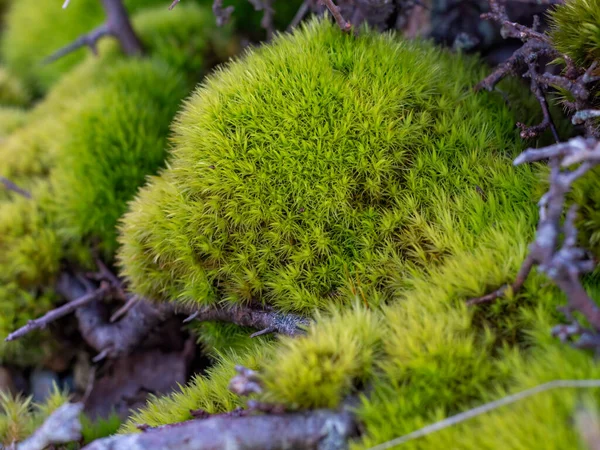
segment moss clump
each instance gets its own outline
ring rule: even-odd
[[[284,339],[277,347],[276,356],[263,364],[264,368],[264,382],[267,393],[266,398],[277,403],[283,403],[294,408],[306,408],[321,407],[336,408],[346,395],[350,394],[353,388],[370,378],[373,364],[381,348],[384,329],[378,316],[361,307],[356,307],[348,312],[334,311],[330,317],[316,317],[316,323],[312,324],[305,337]]]
[[[600,0],[571,0],[555,7],[548,13],[551,26],[550,33],[551,39],[556,49],[572,58],[577,64],[588,65],[600,59]]]
[[[132,197],[147,175],[158,169],[163,160],[169,124],[187,90],[184,82],[173,70],[161,62],[125,61],[112,67],[105,75],[105,87],[99,87],[87,98],[86,107],[70,120],[66,127],[71,131],[61,145],[51,176],[54,212],[58,229],[63,239],[77,241],[87,238],[96,239],[100,242],[99,247],[109,258],[115,249],[116,222],[125,210],[127,201]]]
[[[10,74],[5,68],[0,67],[0,105],[7,106],[25,106],[30,100],[30,95],[19,79]]]
[[[402,41],[367,31],[357,38],[346,36],[325,22],[314,22],[290,36],[283,36],[209,77],[189,100],[175,124],[174,149],[168,170],[142,190],[124,220],[120,263],[134,291],[149,297],[206,303],[260,301],[286,311],[307,311],[344,300],[355,285],[374,307],[392,296],[395,288],[390,275],[437,263],[457,250],[474,245],[483,229],[528,205],[534,178],[529,168],[513,169],[510,162],[518,150],[513,119],[499,98],[470,94],[470,88],[483,74],[474,60],[444,53],[427,44]]]

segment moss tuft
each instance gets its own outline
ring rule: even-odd
[[[528,204],[533,178],[530,168],[511,168],[510,161],[518,149],[512,116],[497,97],[470,94],[470,88],[483,74],[476,60],[450,55],[427,44],[404,41],[367,31],[357,38],[347,36],[326,22],[314,22],[291,35],[278,37],[271,45],[257,50],[209,77],[189,100],[175,124],[174,149],[169,168],[142,190],[122,224],[120,263],[135,292],[151,298],[201,302],[246,302],[257,300],[286,311],[307,312],[342,300],[357,287],[374,307],[394,294],[389,275],[442,261],[445,256],[477,240],[484,227]]]
[[[4,61],[8,68],[24,80],[35,91],[43,93],[64,74],[84,59],[89,52],[85,47],[50,64],[45,64],[43,60],[81,35],[90,31],[104,21],[104,14],[101,3],[96,0],[82,0],[70,3],[69,7],[63,10],[55,0],[24,0],[13,2],[5,18],[5,27],[1,44],[1,53]],[[126,0],[125,5],[132,14],[149,7],[161,7],[164,17],[169,13],[164,6],[164,0]],[[166,17],[166,21],[172,20]]]
[[[549,14],[549,18],[551,27],[550,32],[551,39],[556,49],[572,58],[578,64],[587,66],[593,62],[600,60],[600,0],[570,0],[554,7]]]
[[[158,169],[164,159],[169,123],[187,90],[184,82],[172,69],[161,62],[138,61],[132,60],[113,65],[106,73],[103,87],[98,87],[86,100],[86,106],[77,116],[72,116],[66,127],[71,132],[61,144],[51,176],[51,183],[54,194],[52,202],[57,225],[63,239],[76,241],[86,238],[99,240],[99,248],[110,258],[116,247],[115,226],[118,219],[125,210],[127,200],[132,197],[147,175]]]
[[[345,397],[353,392],[353,388],[360,386],[372,375],[372,370],[376,357],[380,351],[385,332],[379,317],[363,307],[356,307],[348,311],[341,312],[335,311],[328,317],[316,316],[316,322],[311,325],[306,336],[295,338],[285,338],[277,345],[275,353],[264,366],[263,380],[267,394],[265,398],[276,403],[282,403],[294,408],[336,408]]]

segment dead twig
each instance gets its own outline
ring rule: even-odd
[[[272,332],[288,335],[297,335],[303,333],[303,328],[310,322],[307,318],[292,314],[285,314],[266,309],[254,309],[246,306],[236,305],[231,306],[164,303],[154,303],[139,297],[137,301],[131,305],[119,321],[112,323],[106,320],[106,306],[97,298],[78,307],[76,311],[80,331],[86,342],[100,353],[96,358],[113,357],[130,353],[156,327],[174,314],[189,314],[190,320],[209,321],[223,321],[261,330],[268,329]],[[66,298],[78,298],[87,294],[87,288],[75,275],[63,274],[57,287],[58,292]]]
[[[31,199],[31,194],[27,191],[23,189],[18,186],[13,182],[10,180],[2,176],[0,176],[0,183],[2,183],[5,187],[5,188],[18,194],[26,198]]]
[[[592,348],[600,352],[600,309],[587,293],[582,284],[580,279],[583,274],[593,271],[595,263],[584,250],[577,246],[577,230],[575,226],[577,211],[576,206],[570,207],[563,222],[562,220],[567,195],[573,183],[600,163],[600,142],[593,138],[586,138],[577,137],[566,142],[539,149],[528,149],[516,158],[515,165],[549,159],[551,168],[549,189],[539,202],[539,220],[534,241],[529,247],[529,253],[518,280],[520,287],[524,280],[523,276],[529,273],[532,264],[537,265],[539,270],[544,273],[566,294],[567,304],[564,309],[567,319],[571,320],[571,325],[554,327],[553,334],[565,342],[577,338],[573,345],[580,348]],[[587,330],[571,317],[573,311],[579,311],[586,319],[592,328]],[[471,301],[471,303],[479,303],[482,301]],[[497,297],[490,296],[490,300]]]
[[[600,380],[591,379],[593,380],[557,380],[542,384],[526,390],[510,395],[447,418],[422,428],[403,436],[370,448],[369,450],[385,450],[393,448],[405,443],[431,434],[451,426],[454,426],[465,421],[507,405],[517,402],[537,394],[551,390],[568,388],[573,389],[579,389],[600,388]]]
[[[256,450],[260,449],[281,450],[293,448],[299,450],[341,450],[347,448],[347,440],[355,434],[356,425],[351,414],[347,412],[337,412],[326,410],[317,410],[300,413],[241,416],[217,416],[154,428],[149,428],[145,432],[127,435],[119,435],[98,440],[86,446],[83,450],[128,450],[132,449],[195,450],[201,448],[229,448],[233,442],[237,450]]]
[[[62,306],[50,311],[43,316],[35,320],[31,320],[24,326],[10,334],[5,339],[6,342],[12,341],[20,338],[34,330],[38,329],[42,329],[52,322],[71,313],[81,307],[102,297],[110,291],[110,287],[106,284],[91,292],[83,295],[69,302]]]
[[[568,56],[557,51],[552,45],[547,35],[538,31],[539,25],[539,19],[535,16],[533,28],[529,28],[509,20],[504,4],[499,0],[489,0],[491,12],[481,15],[483,19],[491,20],[501,25],[501,33],[504,38],[515,38],[523,41],[523,45],[518,49],[502,64],[476,86],[476,90],[483,89],[493,91],[495,87],[501,80],[510,75],[522,76],[530,79],[530,89],[538,101],[543,112],[543,120],[539,125],[530,126],[518,123],[523,138],[532,138],[537,136],[546,129],[551,129],[554,138],[558,143],[558,136],[550,114],[546,99],[546,92],[551,87],[557,87],[567,91],[573,96],[574,102],[564,104],[573,112],[591,108],[589,85],[598,81],[598,77],[592,76],[594,65],[584,71],[576,66]],[[561,75],[555,75],[547,72],[541,73],[540,65],[543,60],[549,61],[556,60],[563,60],[566,68]],[[591,118],[587,117],[583,121],[587,136],[598,136],[598,131]]]
[[[50,63],[82,47],[89,47],[95,55],[96,54],[98,41],[105,36],[112,36],[118,40],[124,53],[129,56],[141,54],[143,50],[141,42],[135,33],[132,26],[126,9],[121,0],[101,0],[106,15],[106,19],[105,23],[91,31],[81,36],[71,43],[60,49],[44,60],[44,63]],[[69,2],[67,1],[63,4],[63,8],[67,7]]]
[[[320,0],[320,3],[326,6],[336,21],[341,30],[345,32],[349,32],[352,28],[352,26],[342,15],[339,7],[331,0]]]

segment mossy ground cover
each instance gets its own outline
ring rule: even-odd
[[[302,30],[251,53],[208,78],[186,104],[175,125],[174,146],[168,168],[141,191],[123,220],[120,261],[134,291],[158,300],[209,303],[261,302],[283,310],[310,313],[321,308],[305,337],[280,339],[258,363],[266,389],[262,399],[296,408],[334,407],[351,395],[361,399],[355,411],[363,421],[365,434],[355,447],[366,448],[500,396],[558,378],[595,378],[599,369],[589,354],[566,347],[549,336],[551,326],[561,320],[556,310],[565,298],[540,275],[532,275],[522,290],[486,307],[468,308],[465,301],[512,281],[525,257],[537,220],[535,201],[544,172],[535,166],[515,168],[511,161],[524,148],[515,132],[513,116],[498,97],[468,91],[484,74],[474,59],[450,55],[426,44],[405,42],[395,37],[364,32],[359,38],[342,34],[332,25],[314,22]],[[443,448],[448,441],[458,448],[507,448],[565,448],[578,442],[570,421],[578,395],[574,392],[549,393],[407,446],[415,448]],[[134,431],[134,423],[163,424],[190,418],[177,406],[184,400],[175,396],[153,401],[131,420],[125,431]],[[218,375],[210,373],[186,386],[186,408],[207,404],[212,412],[224,412],[231,406],[215,403],[206,386],[223,386]],[[254,346],[245,355],[257,355]],[[218,361],[231,367],[227,358]],[[544,420],[549,407],[552,417]]]

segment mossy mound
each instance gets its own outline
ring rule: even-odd
[[[473,246],[488,225],[529,208],[534,176],[530,168],[512,168],[511,161],[520,148],[511,115],[498,96],[472,95],[470,89],[483,75],[475,60],[447,54],[427,44],[398,41],[393,36],[367,32],[357,38],[343,35],[332,25],[314,22],[290,36],[283,36],[209,77],[190,99],[174,125],[174,148],[168,170],[142,190],[123,221],[119,262],[134,291],[150,298],[198,302],[262,302],[286,311],[306,312],[348,299],[346,294],[358,288],[373,307],[392,297],[404,273],[437,263],[459,250]]]
[[[587,66],[593,62],[600,60],[600,0],[572,0],[555,6],[548,15],[551,27],[550,36],[553,44],[557,50],[569,56],[578,64]]]
[[[113,65],[104,80],[106,87],[98,87],[86,98],[86,108],[75,116],[71,116],[66,126],[70,131],[61,144],[50,179],[53,194],[52,205],[57,227],[64,241],[73,240],[77,242],[87,238],[99,243],[97,248],[110,258],[116,247],[116,222],[125,211],[127,201],[132,197],[147,175],[155,172],[164,160],[167,136],[170,122],[187,91],[185,82],[168,66],[160,62],[138,61],[132,60]]]

